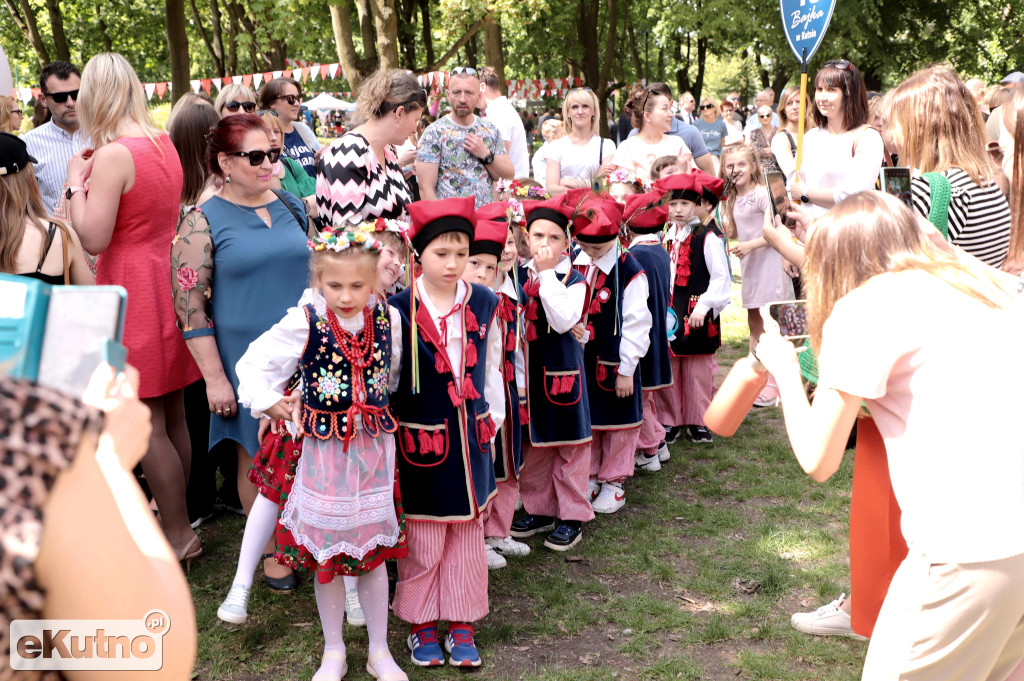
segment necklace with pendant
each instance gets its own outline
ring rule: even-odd
[[[228,203],[230,203],[243,212],[256,216],[268,227],[271,225],[269,211],[265,205],[257,207],[253,210],[250,210],[243,206],[228,199]],[[268,214],[266,218],[257,211],[261,208],[266,209]]]

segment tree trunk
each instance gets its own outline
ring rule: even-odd
[[[220,4],[218,0],[209,0],[211,15],[211,38],[215,64],[219,62],[222,76],[230,75],[234,75],[234,69],[228,71],[225,67],[225,60],[222,31]]]
[[[58,0],[46,0],[47,7],[53,36],[54,40],[55,54],[57,60],[70,61],[70,53],[64,28],[62,13],[59,4]]]
[[[267,64],[262,64],[258,56],[256,39],[247,21],[242,8],[238,4],[237,0],[230,0],[228,7],[232,21],[232,25],[235,30],[237,35],[244,32],[249,34],[251,39],[249,42],[249,51],[251,66],[254,71],[263,71],[267,69]],[[236,42],[232,40],[232,46]]]
[[[223,60],[216,52],[209,36],[203,26],[203,22],[198,11],[195,0],[189,0],[190,9],[194,22],[202,40],[214,64],[214,71],[219,76],[225,76]]]
[[[643,69],[637,44],[634,27],[632,21],[628,20],[628,14],[627,17],[626,28],[627,32],[628,44],[633,61],[635,72],[635,78],[638,79],[642,76]]]
[[[507,95],[507,89],[505,79],[502,32],[499,17],[491,14],[490,20],[484,25],[484,47],[486,64],[494,68],[500,81],[499,88],[503,95]]]
[[[426,67],[425,72],[430,72],[439,70],[461,49],[468,43],[485,24],[489,15],[485,15],[468,29],[458,41],[449,48],[447,52],[436,61],[431,63]]]
[[[176,101],[190,89],[188,39],[184,9],[184,0],[165,0],[166,30],[171,67],[172,83],[172,104]]]
[[[676,88],[677,92],[681,93],[686,91],[688,84],[688,80],[687,69],[682,56],[682,42],[677,36],[674,40],[674,57],[675,61],[678,66],[675,72]]]
[[[478,45],[477,34],[475,31],[465,45],[465,66],[476,68],[478,64]]]
[[[429,0],[420,0],[420,7],[422,31],[422,36],[425,47],[426,60],[428,64],[433,64],[435,60],[435,55],[431,32],[430,13]]]
[[[359,70],[358,55],[355,49],[352,35],[350,13],[350,6],[348,2],[341,0],[341,2],[332,2],[329,7],[332,20],[332,25],[339,61],[343,75],[353,90],[357,90],[364,78]]]
[[[395,0],[369,0],[376,30],[376,43],[380,61],[380,69],[394,69],[399,67],[398,42],[398,16],[395,6]]]
[[[379,63],[379,57],[376,40],[373,15],[369,4],[369,0],[355,0],[355,4],[360,26],[360,33],[363,46],[364,62],[371,63],[375,65]]]
[[[40,35],[34,11],[26,0],[18,0],[18,5],[14,4],[14,0],[3,0],[16,24],[33,47],[41,67],[51,62],[47,48]]]
[[[704,82],[708,44],[708,38],[703,36],[698,38],[697,43],[697,76],[693,86],[691,92],[696,102],[700,102]]]
[[[400,20],[398,30],[399,43],[402,59],[402,67],[408,70],[414,70],[416,65],[416,37],[414,27],[414,22],[418,0],[398,0],[398,4]]]
[[[103,16],[102,3],[98,3],[95,5],[97,18],[97,24],[100,34],[101,41],[103,45],[103,51],[109,52],[113,51],[112,46],[112,40],[109,34],[108,27]]]
[[[230,73],[234,74],[238,72],[237,44],[237,37],[239,33],[237,18],[232,9],[229,2],[228,9],[228,51],[226,68]]]

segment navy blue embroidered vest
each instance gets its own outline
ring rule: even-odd
[[[372,437],[394,432],[397,426],[389,407],[389,377],[391,354],[391,326],[387,303],[377,303],[367,323],[373,326],[357,332],[356,338],[364,338],[367,333],[372,334],[372,357],[368,365],[358,375],[354,375],[352,365],[344,355],[343,346],[351,347],[351,342],[336,337],[325,315],[320,315],[313,304],[307,304],[304,309],[309,325],[308,338],[300,359],[300,368],[303,384],[303,427],[306,434],[322,440],[337,438],[347,441],[354,433],[352,421],[357,414],[361,417],[363,430]],[[354,392],[362,398],[353,403]]]
[[[503,327],[503,359],[502,372],[504,380],[505,408],[505,420],[494,441],[495,449],[494,469],[496,482],[508,481],[510,475],[517,478],[522,461],[520,405],[515,371],[516,333],[521,307],[505,293],[499,293],[498,319]],[[520,333],[519,343],[525,342]]]
[[[587,396],[586,378],[583,369],[583,348],[571,332],[557,333],[548,325],[543,305],[539,297],[539,279],[531,273],[532,280],[519,279],[524,290],[526,307],[524,314],[527,342],[525,351],[526,369],[526,386],[531,442],[533,446],[556,446],[582,444],[592,439],[590,411]],[[565,284],[569,286],[586,281],[577,271],[571,269]],[[566,275],[558,274],[559,280],[563,280]]]
[[[584,348],[584,354],[592,428],[596,430],[618,430],[639,426],[642,420],[642,401],[641,372],[638,366],[633,376],[633,394],[625,398],[616,397],[615,386],[618,373],[624,293],[627,285],[635,278],[643,274],[641,266],[630,253],[622,251],[615,265],[607,275],[594,265],[593,283],[588,288],[584,312],[589,339]]]
[[[672,306],[679,320],[679,326],[674,339],[670,344],[672,354],[676,356],[687,356],[713,354],[721,345],[721,325],[719,316],[707,317],[704,326],[698,329],[691,329],[688,323],[690,312],[695,308],[701,295],[706,292],[710,282],[710,273],[704,254],[704,242],[709,233],[721,238],[721,233],[715,224],[711,223],[707,226],[698,225],[688,238],[679,245],[672,299]]]
[[[490,443],[496,432],[483,394],[486,374],[486,340],[490,325],[494,323],[498,302],[497,296],[486,288],[475,284],[470,286],[460,312],[464,338],[462,363],[465,367],[465,376],[460,389],[434,323],[418,296],[416,301],[418,330],[417,345],[413,348],[411,330],[411,288],[395,294],[388,302],[399,311],[402,322],[403,354],[399,389],[392,397],[392,404],[399,421],[399,431],[396,438],[401,496],[406,516],[412,519],[448,522],[472,520],[480,514],[496,490]],[[412,359],[415,351],[419,367],[419,393],[413,394]]]
[[[652,318],[649,350],[640,362],[641,383],[645,391],[661,389],[672,385],[672,379],[666,318],[671,290],[671,268],[668,253],[660,243],[652,242],[644,242],[630,247],[630,252],[641,266],[646,274],[649,288],[648,305]]]

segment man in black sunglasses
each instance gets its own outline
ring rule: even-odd
[[[51,115],[50,121],[26,133],[23,137],[29,152],[39,162],[33,166],[46,209],[52,213],[57,206],[67,175],[67,166],[70,159],[83,146],[76,109],[80,83],[80,72],[75,66],[65,61],[57,61],[43,67],[39,81],[43,106],[49,110]]]

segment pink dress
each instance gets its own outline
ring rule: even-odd
[[[132,155],[135,168],[135,180],[131,189],[121,197],[109,247],[98,257],[96,284],[124,286],[128,293],[123,342],[128,350],[127,361],[140,371],[140,398],[153,398],[175,391],[198,380],[201,375],[177,328],[170,281],[170,245],[176,231],[182,182],[182,172],[178,155],[168,136],[161,133],[157,146],[146,137],[123,137],[114,142],[127,148]]]
[[[767,303],[776,301],[793,299],[794,294],[791,278],[784,272],[782,256],[768,245],[755,250],[741,260],[742,286],[742,304],[745,309],[758,308]],[[764,215],[770,212],[769,195],[764,187],[758,186],[752,193],[736,198],[733,208],[733,218],[736,228],[738,241],[750,241],[763,236]]]

